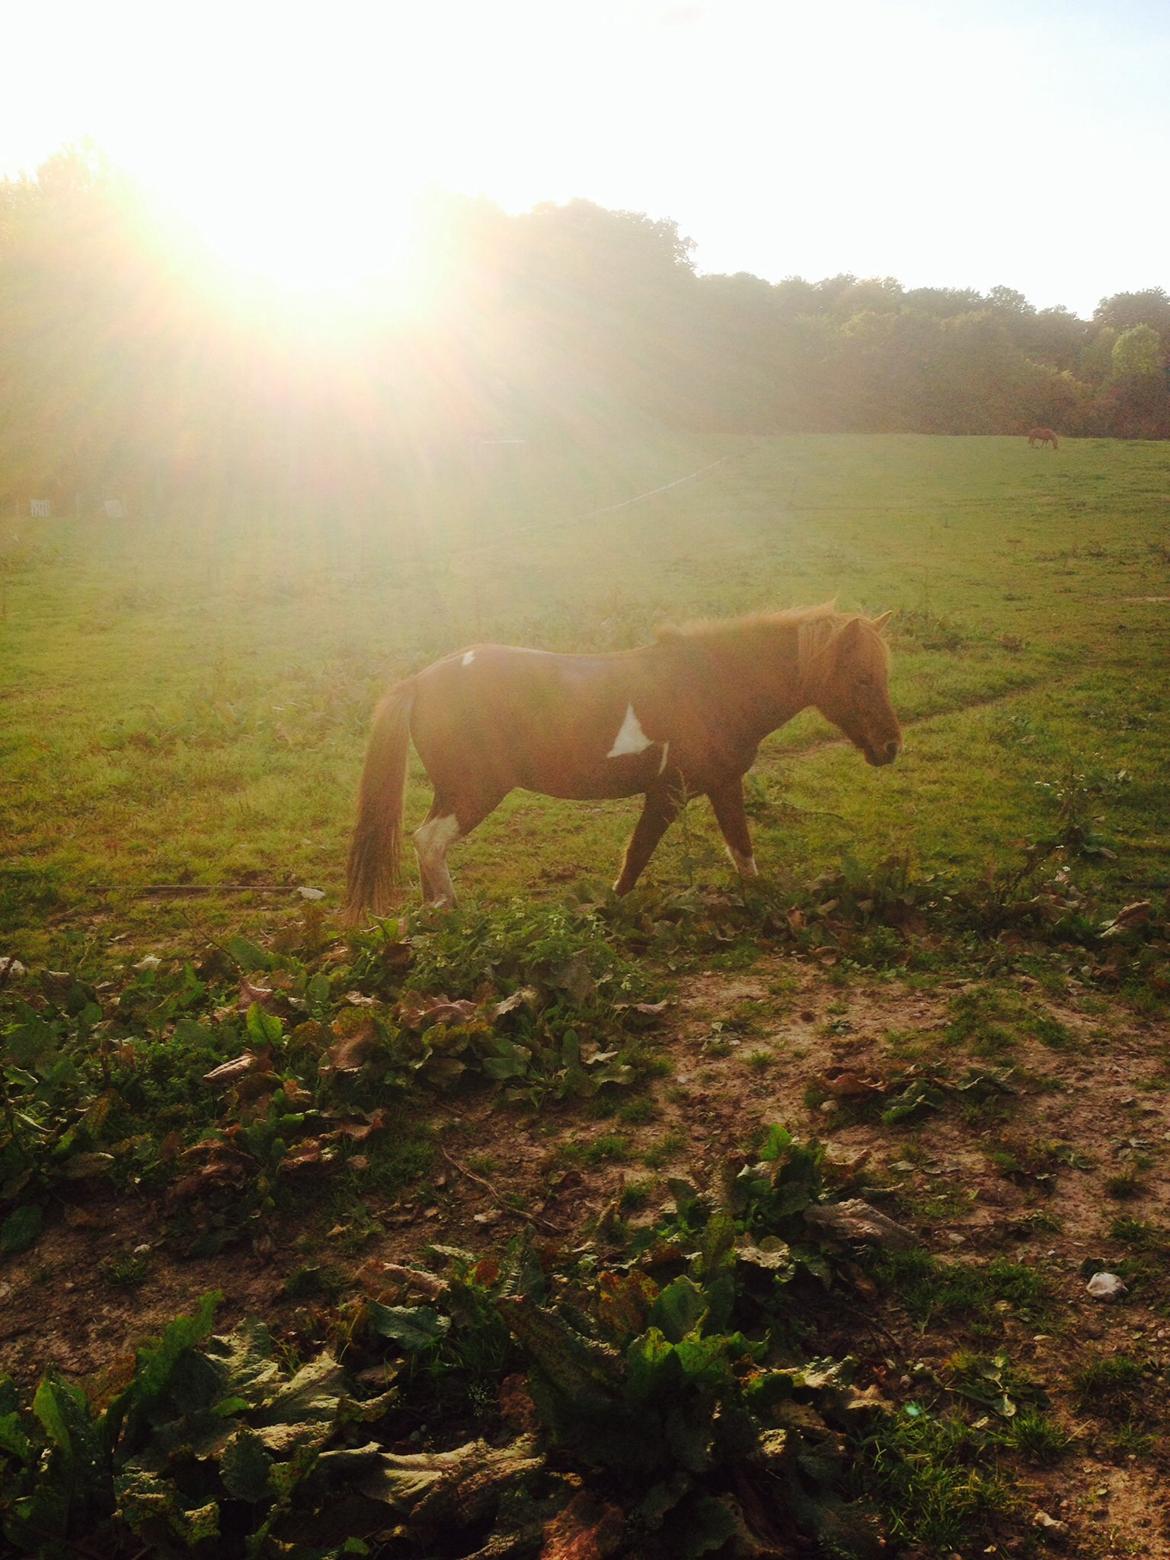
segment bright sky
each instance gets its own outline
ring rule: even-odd
[[[702,270],[747,270],[762,276],[894,275],[908,285],[1015,286],[1041,307],[1062,303],[1084,315],[1111,292],[1170,283],[1170,209],[1163,182],[1170,155],[1170,8],[1160,0],[540,0],[313,0],[100,0],[0,0],[0,173],[29,170],[63,144],[89,135],[119,164],[160,190],[230,257],[310,283],[345,280],[400,258],[409,197],[426,185],[485,195],[510,210],[577,196],[678,221]],[[308,202],[328,214],[316,233],[304,225]]]

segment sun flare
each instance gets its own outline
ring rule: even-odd
[[[195,179],[185,183],[172,168],[165,197],[176,227],[196,254],[209,260],[226,282],[271,295],[274,300],[343,304],[355,300],[375,284],[386,305],[402,313],[417,310],[426,299],[422,202],[421,192],[404,187],[361,192],[346,178],[324,188],[315,180],[307,190],[302,168],[268,168],[256,175],[205,185]]]

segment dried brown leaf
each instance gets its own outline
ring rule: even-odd
[[[259,1070],[266,1072],[271,1070],[271,1052],[257,1053],[249,1050],[236,1058],[221,1064],[204,1075],[202,1081],[214,1087],[226,1087],[236,1085],[245,1075]]]
[[[334,1030],[338,1037],[328,1051],[326,1056],[319,1065],[322,1071],[351,1072],[360,1070],[376,1046],[379,1036],[378,1028],[372,1017],[367,1017],[358,1025],[335,1023]]]
[[[620,1508],[600,1501],[581,1489],[561,1512],[546,1525],[544,1545],[540,1553],[540,1560],[603,1560],[617,1553],[624,1540],[625,1523]]]
[[[451,1001],[442,997],[431,1000],[415,997],[404,1002],[400,1011],[400,1019],[407,1027],[420,1031],[437,1024],[452,1025],[464,1025],[470,1023],[478,1016],[480,1011],[476,1004],[466,999]]]
[[[884,1091],[882,1080],[865,1076],[847,1069],[826,1071],[821,1078],[821,1085],[833,1096],[839,1098],[880,1096]]]

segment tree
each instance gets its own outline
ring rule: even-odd
[[[996,309],[1006,313],[1020,315],[1030,315],[1037,312],[1021,292],[1003,285],[996,285],[991,288],[988,297],[989,304]]]
[[[1148,325],[1157,331],[1165,347],[1170,348],[1170,296],[1162,287],[1154,287],[1145,290],[1119,293],[1101,300],[1093,316],[1094,325],[1111,327],[1120,334],[1137,325]]]
[[[1146,324],[1138,324],[1126,330],[1115,339],[1111,355],[1111,377],[1116,381],[1160,375],[1162,367],[1162,346],[1158,331]]]
[[[1164,371],[1162,345],[1157,331],[1151,325],[1139,324],[1124,331],[1117,337],[1112,350],[1110,381],[1106,403],[1111,431],[1121,437],[1160,438],[1170,434],[1170,403]]]

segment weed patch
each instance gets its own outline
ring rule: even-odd
[[[997,1335],[1002,1329],[1002,1316],[1009,1313],[1027,1322],[1039,1322],[1051,1311],[1050,1289],[1041,1275],[1028,1266],[996,1258],[987,1263],[943,1261],[918,1248],[912,1251],[883,1253],[875,1264],[875,1275],[917,1323],[927,1327],[937,1320],[960,1321],[974,1334]]]

